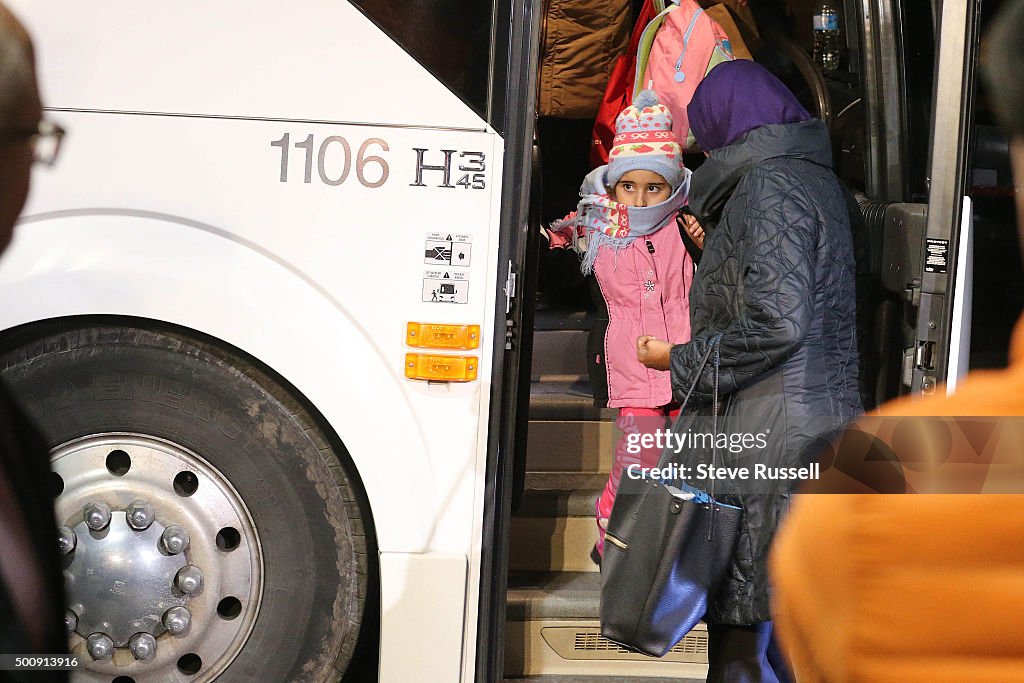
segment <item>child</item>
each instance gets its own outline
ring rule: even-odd
[[[678,230],[675,216],[687,201],[690,171],[683,166],[681,146],[673,135],[671,113],[658,102],[655,92],[646,90],[617,117],[615,138],[608,165],[595,169],[584,179],[578,211],[553,224],[548,234],[551,248],[571,247],[582,254],[581,272],[594,274],[609,315],[603,348],[593,353],[590,361],[603,368],[607,381],[607,406],[619,409],[618,427],[623,431],[609,480],[595,507],[600,537],[591,556],[598,563],[603,550],[604,531],[623,470],[633,463],[652,468],[661,454],[657,449],[639,447],[639,435],[665,426],[665,417],[674,414],[669,373],[645,368],[636,358],[636,338],[646,335],[681,343],[690,339],[688,295],[695,268]]]

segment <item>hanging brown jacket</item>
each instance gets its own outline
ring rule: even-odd
[[[540,74],[539,112],[543,116],[582,119],[593,118],[602,99],[613,62],[627,47],[631,25],[630,0],[548,0],[545,13]]]

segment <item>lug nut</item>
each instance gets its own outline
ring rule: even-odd
[[[176,584],[179,590],[186,594],[192,595],[197,593],[202,589],[203,577],[201,570],[197,567],[192,565],[187,565],[178,572],[176,578]]]
[[[135,659],[140,660],[146,660],[151,658],[155,655],[157,647],[157,642],[153,635],[144,632],[133,635],[129,641],[128,646]]]
[[[134,500],[126,509],[126,515],[129,525],[136,530],[143,530],[149,527],[155,519],[155,511],[152,505],[142,500]]]
[[[166,611],[162,618],[162,622],[167,631],[174,635],[180,635],[189,627],[191,620],[191,614],[186,607],[176,606]]]
[[[87,505],[84,510],[84,517],[88,527],[94,531],[100,531],[109,524],[111,516],[111,509],[106,503],[100,502],[92,502]]]
[[[111,657],[114,648],[112,639],[108,635],[98,632],[90,635],[87,639],[86,643],[87,649],[91,657],[95,660],[102,660]]]
[[[65,611],[64,620],[67,634],[69,635],[77,629],[78,623],[78,615],[71,609]]]
[[[69,526],[61,526],[58,531],[58,550],[63,555],[69,554],[71,552],[75,549],[77,542],[77,537],[74,531]]]
[[[184,551],[188,545],[190,539],[187,530],[179,526],[173,525],[166,528],[163,533],[160,540],[161,547],[167,552],[172,555],[178,554]]]

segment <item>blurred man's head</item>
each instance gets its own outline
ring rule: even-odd
[[[1021,72],[1024,61],[1024,0],[1011,0],[994,21],[993,28],[987,37],[985,60],[988,92],[1001,123],[1010,129],[1011,139],[1011,157],[1014,173],[1014,181],[1017,188],[1018,228],[1024,249],[1024,76]]]
[[[34,70],[31,41],[22,25],[4,6],[0,4],[0,252],[9,244],[15,223],[24,205],[28,192],[30,172],[33,160],[31,137],[38,125],[42,114]]]

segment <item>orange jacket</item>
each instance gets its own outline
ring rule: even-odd
[[[915,683],[1024,681],[1024,513],[1024,495],[880,495],[800,495],[779,533],[770,562],[774,584],[773,609],[778,634],[800,683],[861,681]],[[905,398],[884,405],[878,416],[1024,416],[1024,316],[1015,329],[1007,370],[972,372],[953,395]],[[1012,448],[1010,456],[1024,462],[1024,449]]]

